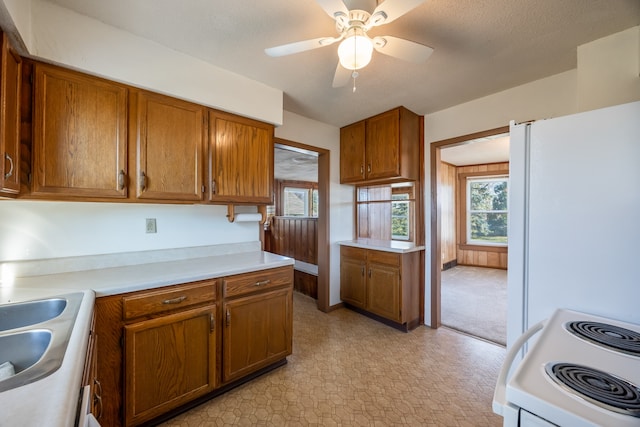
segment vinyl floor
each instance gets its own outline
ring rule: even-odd
[[[386,426],[502,426],[502,418],[492,413],[491,404],[496,379],[505,354],[503,347],[445,328],[435,330],[422,326],[409,333],[401,332],[347,309],[339,309],[329,313],[319,312],[311,298],[295,293],[294,298],[294,341],[293,352],[286,365],[228,392],[166,422],[164,427],[221,426]]]

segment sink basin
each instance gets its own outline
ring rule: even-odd
[[[49,298],[47,299],[3,305],[0,306],[0,331],[5,331],[9,330],[37,324],[46,321],[50,320],[60,315],[64,310],[67,305],[67,300],[62,298]]]
[[[24,302],[0,305],[0,366],[5,362],[10,362],[14,367],[15,374],[0,380],[0,393],[41,379],[55,372],[62,364],[66,350],[84,294],[79,292],[59,296]]]
[[[0,336],[0,363],[11,362],[14,367],[15,375],[34,366],[40,359],[50,345],[52,335],[51,331],[38,329],[9,335],[4,335]]]

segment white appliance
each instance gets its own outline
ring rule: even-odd
[[[493,405],[494,412],[504,416],[504,426],[590,426],[610,426],[625,427],[640,426],[640,326],[624,322],[559,308],[548,321],[544,321],[531,328],[509,351],[497,382]],[[517,353],[529,337],[541,329],[540,336],[508,381],[507,376]]]
[[[559,319],[566,310],[586,316],[602,317],[610,323],[623,322],[630,331],[640,329],[640,196],[640,101],[608,108],[524,124],[511,124],[510,135],[509,244],[507,345],[510,359],[520,364],[511,377],[507,375],[511,360],[505,363],[506,372],[498,381],[494,411],[505,415],[505,426],[525,425],[529,413],[511,411],[523,395],[532,395],[528,387],[540,388],[541,396],[532,413],[534,417],[543,404],[566,413],[573,413],[573,418],[559,418],[558,425],[640,425],[640,418],[625,415],[628,424],[618,424],[615,417],[609,422],[581,420],[581,414],[594,405],[551,380],[544,367],[549,363],[560,362],[601,361],[591,368],[614,373],[636,385],[640,382],[638,357],[626,355],[609,358],[612,351],[569,337]],[[500,401],[500,381],[504,382],[505,401]],[[558,399],[559,392],[567,395],[568,399]],[[528,345],[530,351],[520,363]],[[630,361],[634,363],[619,363],[618,359]],[[546,425],[537,420],[532,425]],[[581,403],[575,407],[568,403]],[[534,335],[541,328],[543,333]]]

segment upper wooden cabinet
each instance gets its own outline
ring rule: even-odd
[[[127,88],[111,82],[38,62],[35,66],[33,157],[32,194],[58,197],[111,198],[126,198],[127,150],[126,130]]]
[[[33,104],[25,106],[33,117],[33,146],[31,152],[30,192],[18,196],[60,200],[112,201],[119,198],[127,202],[199,203],[204,202],[231,204],[272,204],[274,174],[273,125],[213,110],[204,106],[128,86],[58,67],[33,61]],[[6,83],[20,78],[19,57],[9,55],[6,49],[3,54],[2,96],[8,99],[2,103],[2,148],[4,153],[3,177],[0,181],[0,197],[5,180],[14,187],[7,191],[19,192],[19,182],[13,183],[7,178],[17,179],[19,132],[18,91],[5,90],[19,88],[20,84]],[[15,147],[6,143],[11,135],[15,136]],[[24,80],[24,90],[31,89],[29,80]]]
[[[365,155],[365,130],[366,128],[365,121],[360,121],[340,129],[340,171],[341,183],[362,182],[365,178],[365,166],[366,162]]]
[[[209,151],[210,189],[209,194],[210,200],[215,202],[273,204],[274,155],[273,136],[274,130],[273,126],[265,123],[211,110],[209,117]]]
[[[130,111],[132,116],[131,123],[131,135],[135,139],[136,155],[136,172],[134,180],[137,198],[144,199],[190,201],[201,201],[203,196],[202,167],[206,135],[205,128],[205,107],[158,94],[142,91],[132,91]]]
[[[21,68],[21,59],[11,48],[7,37],[4,33],[0,33],[1,42],[0,85],[0,161],[2,165],[0,169],[0,196],[6,195],[15,197],[20,189],[19,171],[20,163],[19,153],[20,105]]]
[[[341,133],[341,183],[374,183],[404,181],[415,181],[419,179],[419,147],[420,127],[419,116],[403,107],[399,107],[394,109],[342,128]]]

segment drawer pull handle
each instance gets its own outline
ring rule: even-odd
[[[95,390],[93,395],[94,405],[97,409],[98,415],[97,413],[96,419],[100,419],[101,418],[103,413],[102,388],[101,384],[98,380],[94,378],[94,383],[97,389],[98,390]]]
[[[263,281],[258,281],[253,285],[258,287],[268,285],[270,282],[270,280],[265,280]]]
[[[181,296],[176,298],[164,300],[162,303],[165,304],[177,304],[183,302],[188,297],[184,296]]]

